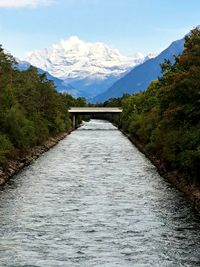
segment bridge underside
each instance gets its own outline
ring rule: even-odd
[[[122,109],[120,108],[113,108],[95,107],[88,107],[78,108],[74,107],[69,109],[69,113],[72,114],[73,118],[73,128],[76,128],[76,116],[81,115],[93,115],[91,116],[98,115],[105,115],[112,114],[110,115],[118,114],[122,113]]]

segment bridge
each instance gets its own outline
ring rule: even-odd
[[[76,126],[76,116],[79,115],[86,115],[103,114],[118,114],[122,113],[123,110],[121,108],[117,107],[72,107],[68,110],[71,115],[72,113],[73,119],[73,128],[77,127]]]

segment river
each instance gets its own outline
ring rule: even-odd
[[[7,267],[133,267],[159,267],[200,266],[200,215],[183,196],[159,175],[148,159],[135,148],[126,137],[111,124],[105,121],[91,120],[65,138],[60,143],[14,177],[0,192],[0,267]]]

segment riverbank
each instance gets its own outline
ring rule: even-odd
[[[45,143],[39,146],[32,148],[30,152],[29,152],[25,155],[23,157],[19,157],[15,160],[9,160],[8,163],[8,167],[6,171],[3,171],[0,166],[0,186],[2,186],[11,178],[18,173],[25,167],[29,165],[35,160],[41,156],[41,155],[49,150],[57,144],[68,135],[73,131],[71,130],[67,131],[69,132],[65,132],[49,138]]]
[[[122,129],[118,129],[139,149],[140,153],[141,152],[148,158],[157,169],[160,175],[163,177],[173,185],[180,191],[184,193],[187,198],[188,199],[193,203],[196,209],[200,210],[200,188],[194,184],[190,185],[186,182],[186,181],[176,170],[172,171],[168,171],[164,165],[159,159],[152,155],[148,154],[145,150],[143,145],[137,140],[133,137],[124,132]]]

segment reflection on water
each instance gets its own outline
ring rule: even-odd
[[[169,184],[162,179],[149,161],[111,124],[103,121],[92,120],[73,133],[23,171],[7,184],[0,193],[0,214],[1,218],[0,239],[0,266],[11,267],[77,267],[100,267],[165,266],[200,266],[200,218],[198,214],[186,200]]]

